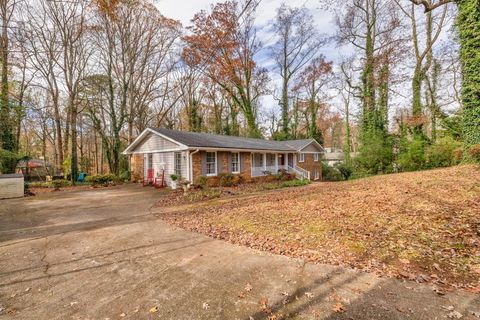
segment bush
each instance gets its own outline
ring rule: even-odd
[[[471,146],[470,147],[468,150],[469,155],[473,158],[472,159],[478,162],[480,162],[480,144],[476,144]]]
[[[351,176],[353,172],[353,168],[349,165],[343,162],[338,162],[340,163],[335,164],[335,167],[338,171],[344,180],[348,180]]]
[[[342,175],[339,170],[335,167],[332,167],[327,164],[324,162],[322,162],[322,170],[323,180],[332,181],[338,181],[342,180]]]
[[[280,169],[276,175],[275,174],[275,178],[279,181],[287,181],[295,179],[295,175],[294,173],[290,173],[286,170],[284,169]]]
[[[410,141],[404,141],[405,146],[401,149],[403,149],[399,155],[398,159],[398,163],[401,170],[408,171],[412,171],[419,170],[425,167],[426,163],[425,148],[425,141],[421,138],[417,138]]]
[[[311,183],[311,181],[307,179],[294,179],[296,180],[284,181],[281,185],[281,187],[290,187],[303,186],[307,185]]]
[[[71,186],[71,182],[67,180],[64,180],[60,179],[58,180],[54,180],[48,183],[50,186],[54,188],[54,190],[58,190],[63,187],[70,186]]]
[[[359,154],[354,159],[354,167],[363,174],[367,174],[389,173],[393,171],[393,142],[391,137],[380,134],[375,134],[366,134],[361,137],[361,143],[359,149]]]
[[[453,165],[458,163],[456,159],[455,152],[462,144],[450,137],[446,137],[441,139],[440,139],[434,144],[428,147],[426,152],[427,166],[431,168],[440,167],[444,167]]]
[[[194,186],[199,188],[202,189],[206,189],[208,185],[208,180],[206,176],[200,176],[196,177],[194,182]]]
[[[233,180],[234,185],[236,185],[243,184],[245,181],[243,176],[241,175],[234,175]]]
[[[234,186],[234,178],[233,174],[227,173],[228,174],[223,173],[220,175],[219,184],[220,186],[225,187],[229,187]]]
[[[103,175],[99,175],[87,176],[86,178],[86,182],[92,183],[94,185],[105,185],[112,184],[116,182],[120,181],[119,178],[112,174],[105,174]]]
[[[175,174],[171,174],[170,177],[171,180],[173,181],[177,181],[179,179],[179,175]]]
[[[459,164],[463,159],[463,149],[461,146],[453,151],[453,156],[454,162],[455,164]]]
[[[121,172],[119,176],[119,179],[124,182],[129,182],[131,179],[131,171],[127,170],[124,170],[126,171]]]
[[[11,173],[15,172],[15,169],[18,161],[21,159],[17,154],[10,151],[6,150],[0,148],[0,173]]]

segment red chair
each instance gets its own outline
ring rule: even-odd
[[[143,186],[152,185],[153,185],[155,181],[154,180],[154,169],[147,169],[147,178],[143,180]]]

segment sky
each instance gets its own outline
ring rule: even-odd
[[[274,41],[274,35],[271,29],[271,26],[276,14],[276,9],[284,2],[293,7],[298,7],[303,6],[307,7],[314,18],[314,21],[319,32],[323,34],[333,34],[335,30],[332,14],[320,8],[318,0],[291,0],[287,1],[281,0],[262,0],[257,8],[255,23],[257,27],[257,34],[262,44],[266,47]],[[174,19],[179,20],[185,27],[191,24],[191,20],[195,14],[201,10],[205,10],[209,11],[211,5],[219,1],[211,0],[156,0],[155,3],[160,12],[165,16]],[[268,50],[264,49],[256,58],[257,63],[270,70],[270,77],[274,84],[279,83],[279,77],[276,73],[272,59],[269,57]],[[268,113],[272,110],[279,110],[278,102],[270,95],[262,98],[263,112]],[[322,48],[321,52],[330,60],[337,61],[339,57],[338,50],[333,42],[331,45]]]
[[[272,28],[272,22],[275,17],[277,8],[284,2],[293,7],[305,6],[311,13],[319,33],[327,35],[334,35],[336,31],[333,14],[320,7],[320,0],[262,0],[257,8],[255,22],[257,29],[257,35],[266,48],[273,42],[275,37]],[[191,24],[190,20],[193,18],[194,14],[203,9],[209,11],[211,5],[223,0],[155,0],[155,4],[162,14],[166,16],[180,21],[185,27]],[[354,50],[351,46],[337,47],[334,40],[320,50],[320,53],[324,54],[328,60],[334,61],[334,65],[338,65],[342,57],[347,57],[353,54]],[[269,55],[268,49],[264,49],[256,58],[256,62],[270,71],[270,77],[277,93],[280,86],[280,78],[275,69],[274,63]],[[278,102],[273,95],[263,96],[261,102],[263,115],[260,113],[260,118],[268,117],[273,111],[278,114],[280,110]],[[449,21],[443,31],[434,51],[441,47],[441,43],[452,35],[448,32],[453,22]],[[406,103],[404,95],[399,95],[393,98],[393,104],[403,105]],[[331,102],[334,108],[339,110],[334,106],[341,102],[334,98]],[[390,107],[390,117],[394,115],[395,109]],[[409,88],[405,87],[397,91],[408,92]],[[404,84],[408,85],[409,81]]]

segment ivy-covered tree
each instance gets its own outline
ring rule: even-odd
[[[480,144],[480,40],[480,0],[442,0],[438,1],[432,0],[409,0],[418,5],[423,5],[427,13],[441,6],[454,2],[458,5],[458,15],[456,20],[456,24],[458,31],[460,46],[460,60],[462,67],[463,80],[462,85],[463,119],[463,129],[464,145],[468,147],[476,144]]]

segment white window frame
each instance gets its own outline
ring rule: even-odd
[[[218,162],[217,156],[217,152],[215,151],[210,151],[212,152],[207,151],[206,154],[205,160],[206,162],[206,176],[216,176],[217,174],[217,160]],[[210,153],[214,153],[215,156],[214,167],[215,172],[213,173],[208,173],[208,163],[209,165],[208,158],[208,154]]]
[[[299,162],[301,163],[305,162],[305,153],[300,153],[299,156]]]
[[[319,160],[319,154],[318,153],[314,153],[313,157],[315,162],[318,162]]]
[[[174,152],[174,173],[177,175],[181,177],[182,169],[182,158],[183,156],[181,152]],[[179,163],[179,168],[177,168],[177,160],[181,161]],[[177,155],[180,158],[178,159],[177,159]],[[179,169],[178,171],[177,173],[177,169]]]
[[[232,173],[236,174],[240,173],[240,153],[238,152],[232,152],[231,155],[231,161]],[[234,163],[233,158],[234,160],[234,155],[237,155],[236,163],[237,167],[237,170],[234,170]]]

